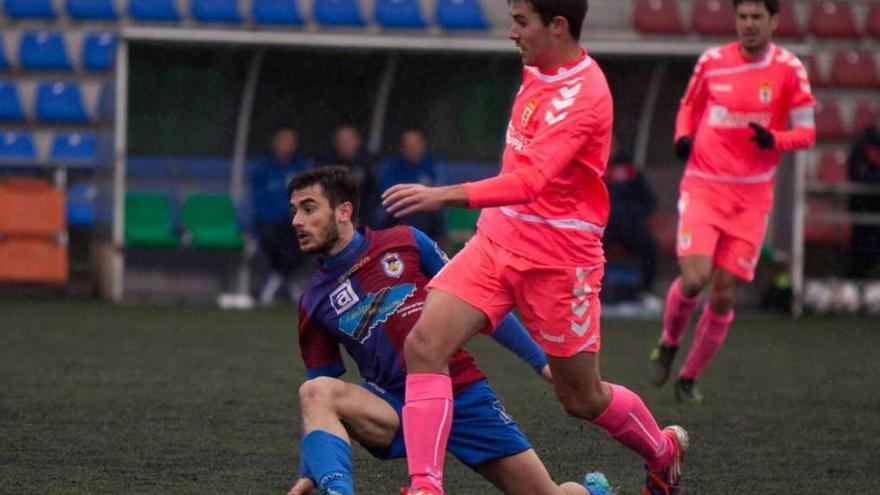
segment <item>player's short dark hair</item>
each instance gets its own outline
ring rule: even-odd
[[[545,26],[549,24],[555,16],[562,16],[568,21],[570,34],[575,41],[579,40],[581,34],[582,26],[588,11],[588,0],[508,0],[509,4],[519,1],[524,1],[531,5],[532,9],[540,16]]]
[[[342,166],[332,165],[314,168],[296,174],[291,180],[287,188],[288,197],[291,197],[294,191],[299,190],[315,185],[320,185],[332,208],[334,208],[345,202],[350,202],[353,207],[353,218],[356,219],[359,211],[359,185],[347,168]]]
[[[780,9],[780,4],[779,0],[733,0],[734,9],[740,5],[740,4],[749,2],[752,3],[762,3],[767,9],[771,16],[779,13]]]

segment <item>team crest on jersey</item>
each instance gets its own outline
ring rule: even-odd
[[[533,99],[528,102],[522,114],[521,119],[521,127],[524,128],[526,127],[529,121],[537,106],[537,101]]]
[[[759,89],[759,97],[761,102],[765,104],[770,103],[772,96],[772,91],[771,86],[769,82],[761,82]]]
[[[352,286],[350,280],[345,280],[342,284],[332,291],[329,296],[331,305],[338,316],[355,306],[359,302],[359,298]]]
[[[382,258],[381,262],[386,275],[393,278],[399,278],[402,274],[404,270],[404,264],[397,253],[388,253]]]
[[[680,245],[683,250],[687,250],[691,248],[692,242],[692,235],[690,231],[684,230],[680,232]]]

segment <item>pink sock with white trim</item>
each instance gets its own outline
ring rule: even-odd
[[[721,315],[714,314],[708,304],[706,304],[695,330],[694,339],[691,344],[685,364],[678,377],[685,379],[696,380],[709,364],[723,343],[734,318],[734,311]]]
[[[689,321],[700,298],[699,294],[689,298],[681,293],[680,283],[681,279],[679,276],[672,284],[667,295],[663,318],[663,330],[662,339],[665,344],[669,346],[678,346],[680,342]]]
[[[407,461],[412,489],[426,489],[438,494],[443,495],[443,480],[445,453],[453,415],[452,383],[448,374],[412,373],[407,375],[406,383],[405,402],[402,416],[404,437],[407,453]]]
[[[660,430],[653,416],[638,395],[620,385],[610,384],[612,391],[612,399],[606,410],[592,422],[603,428],[613,438],[622,444],[641,455],[647,465],[652,469],[658,469],[666,467],[671,460],[674,450],[671,439]]]

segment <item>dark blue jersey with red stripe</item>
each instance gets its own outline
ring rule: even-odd
[[[420,316],[427,293],[425,287],[430,278],[445,261],[445,254],[423,233],[409,226],[399,226],[385,230],[359,230],[350,244],[340,253],[321,261],[320,267],[312,277],[300,302],[299,344],[309,379],[319,376],[341,376],[345,371],[339,346],[343,346],[356,363],[363,379],[399,397],[404,397],[406,371],[403,355],[403,345],[406,337]],[[454,393],[485,377],[471,356],[460,349],[449,362]]]

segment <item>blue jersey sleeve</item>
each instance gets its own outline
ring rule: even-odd
[[[430,278],[437,274],[440,270],[448,261],[448,257],[435,241],[431,239],[428,235],[416,228],[411,227],[420,255],[420,267],[422,272]]]
[[[544,352],[528,334],[525,328],[519,320],[513,315],[509,314],[498,326],[492,334],[492,338],[514,353],[521,359],[526,362],[538,373],[547,365],[547,359]]]

